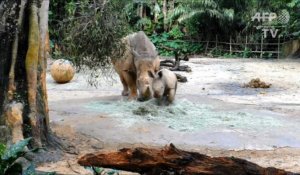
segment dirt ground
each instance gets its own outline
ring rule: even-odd
[[[300,173],[300,75],[300,60],[267,60],[245,59],[223,59],[195,58],[183,64],[191,66],[192,73],[180,73],[188,77],[188,82],[179,85],[175,104],[167,109],[153,106],[152,102],[146,103],[128,102],[120,95],[122,87],[117,76],[113,75],[115,81],[108,81],[104,79],[99,79],[99,88],[89,86],[87,82],[88,77],[84,72],[78,73],[69,84],[55,84],[48,73],[47,81],[51,122],[53,131],[71,145],[73,151],[68,154],[61,154],[60,158],[52,163],[42,164],[39,169],[45,171],[56,171],[63,174],[90,174],[76,163],[77,157],[89,152],[100,151],[107,151],[127,147],[143,146],[148,147],[161,147],[172,142],[179,148],[198,152],[212,156],[232,156],[242,158],[266,167],[270,166]],[[244,88],[243,85],[256,77],[273,85],[268,89],[258,89]],[[150,108],[150,114],[146,116],[139,116],[131,115],[132,111],[145,106]]]

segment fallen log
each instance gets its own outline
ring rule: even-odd
[[[186,54],[181,57],[182,55],[182,53],[177,49],[178,50],[164,46],[160,46],[168,50],[173,51],[175,57],[175,61],[171,60],[165,60],[161,61],[160,65],[162,66],[171,67],[170,70],[173,71],[183,71],[190,72],[192,71],[190,67],[188,66],[181,66],[180,63],[181,60],[188,61],[189,61],[189,59],[187,55]]]
[[[186,65],[182,66],[176,66],[172,68],[169,69],[172,71],[178,71],[191,72],[192,71],[190,67]]]
[[[178,82],[184,83],[187,82],[187,78],[186,77],[176,73],[176,75]]]
[[[174,67],[175,65],[175,61],[167,59],[166,60],[162,60],[160,63],[161,66],[165,66],[166,65]]]
[[[189,152],[178,149],[172,144],[160,150],[159,149],[141,148],[130,149],[126,148],[122,149],[117,152],[88,154],[81,157],[78,161],[81,166],[94,166],[136,172],[145,175],[221,175],[296,175],[295,173],[291,173],[278,169],[272,167],[268,168],[259,167],[258,165],[242,159],[231,157],[218,157],[214,158],[194,152]]]

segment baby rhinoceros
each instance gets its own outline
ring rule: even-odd
[[[175,96],[177,88],[177,78],[175,74],[171,71],[167,69],[162,69],[155,75],[152,86],[153,88],[153,95],[158,101],[159,105],[164,104],[168,105],[174,101]]]

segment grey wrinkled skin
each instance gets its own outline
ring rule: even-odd
[[[139,94],[138,100],[141,101],[149,100],[153,96],[152,83],[153,79],[149,76],[149,74],[153,74],[154,75],[156,71],[158,71],[159,68],[157,64],[159,64],[158,51],[157,53],[156,48],[154,45],[150,40],[145,34],[145,33],[141,31],[137,33],[130,39],[130,43],[134,57],[134,64],[136,69],[137,79],[136,81]]]
[[[122,95],[129,95],[129,99],[137,99],[140,101],[150,100],[153,96],[152,84],[154,75],[160,68],[160,59],[154,45],[146,35],[144,32],[141,31],[136,33],[129,35],[123,39],[123,43],[125,43],[126,49],[121,59],[112,60],[115,69],[119,75],[122,83],[123,87]],[[138,92],[138,98],[137,95],[137,90]]]
[[[162,69],[155,75],[152,86],[153,90],[154,98],[156,98],[158,102],[159,105],[167,105],[172,104],[175,98],[177,87],[177,78],[175,74],[171,71],[167,69]]]

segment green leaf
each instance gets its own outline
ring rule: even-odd
[[[56,172],[49,172],[44,175],[56,175]]]
[[[104,172],[104,168],[98,167],[86,167],[84,168],[90,171],[94,173],[92,174],[100,174]]]
[[[19,153],[23,152],[24,148],[28,145],[30,140],[31,140],[31,138],[27,138],[27,139],[21,141],[13,145],[7,150],[6,151],[3,155],[2,158],[3,161],[8,160],[12,158],[17,158],[19,154]]]
[[[4,144],[0,144],[0,157],[3,155],[6,149],[6,146]]]
[[[111,171],[106,173],[109,175],[113,175],[117,174],[118,175],[119,174],[118,171],[114,170]]]
[[[48,172],[50,173],[46,173],[45,175],[56,175],[56,172]]]
[[[99,167],[93,167],[93,170],[98,174],[102,174],[100,173],[104,172],[104,169]]]

